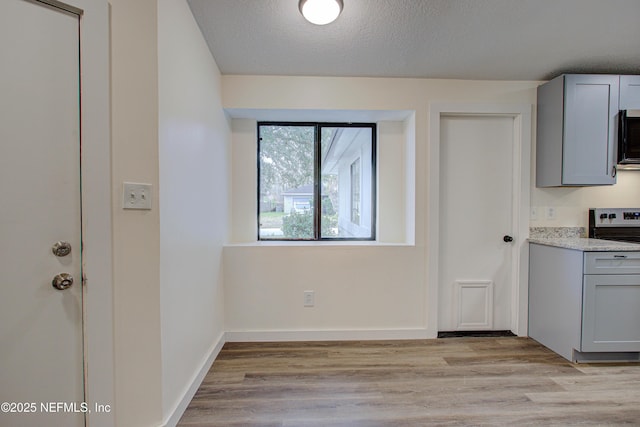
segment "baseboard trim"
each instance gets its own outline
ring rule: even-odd
[[[163,423],[161,427],[175,427],[184,413],[211,367],[226,341],[226,336],[223,332],[216,343],[210,348],[208,355],[192,380],[190,385],[185,391],[182,398],[180,400]]]
[[[368,340],[393,340],[416,339],[426,339],[433,338],[427,329],[420,328],[418,329],[400,329],[378,330],[306,330],[302,331],[296,330],[266,331],[227,331],[225,336],[227,342],[254,342],[299,341],[333,341]]]

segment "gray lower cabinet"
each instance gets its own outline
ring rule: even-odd
[[[640,353],[640,252],[586,252],[536,244],[530,244],[529,316],[529,336],[569,360],[574,361],[619,360],[639,360]]]
[[[537,98],[536,186],[541,187],[603,185],[615,185],[616,143],[617,116],[619,109],[619,89],[620,79],[618,75],[569,74],[560,76],[538,87]]]

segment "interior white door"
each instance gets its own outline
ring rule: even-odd
[[[511,269],[513,243],[505,242],[505,236],[512,236],[513,224],[513,183],[514,117],[479,115],[459,115],[455,116],[442,116],[440,122],[440,238],[439,269],[440,273],[438,323],[439,331],[510,330],[512,278]]]
[[[79,17],[51,6],[24,0],[3,1],[0,16],[0,51],[2,63],[0,71],[0,201],[1,271],[0,328],[0,402],[7,402],[0,413],[0,426],[81,426],[85,424],[82,324],[82,300],[79,99]],[[70,288],[61,291],[52,286],[53,277],[62,273],[70,274],[74,281]],[[52,249],[57,241],[69,242],[72,251],[66,256],[55,256]]]

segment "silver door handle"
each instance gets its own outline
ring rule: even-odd
[[[58,241],[53,245],[52,250],[53,254],[58,257],[64,257],[70,254],[72,249],[71,244],[67,242],[63,241]]]
[[[60,273],[54,277],[52,281],[52,285],[55,289],[60,290],[65,290],[69,288],[73,285],[74,279],[70,274],[66,273]]]

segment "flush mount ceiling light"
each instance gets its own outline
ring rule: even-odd
[[[302,15],[310,22],[317,25],[324,25],[333,22],[340,14],[343,8],[343,0],[299,0],[299,9]]]

